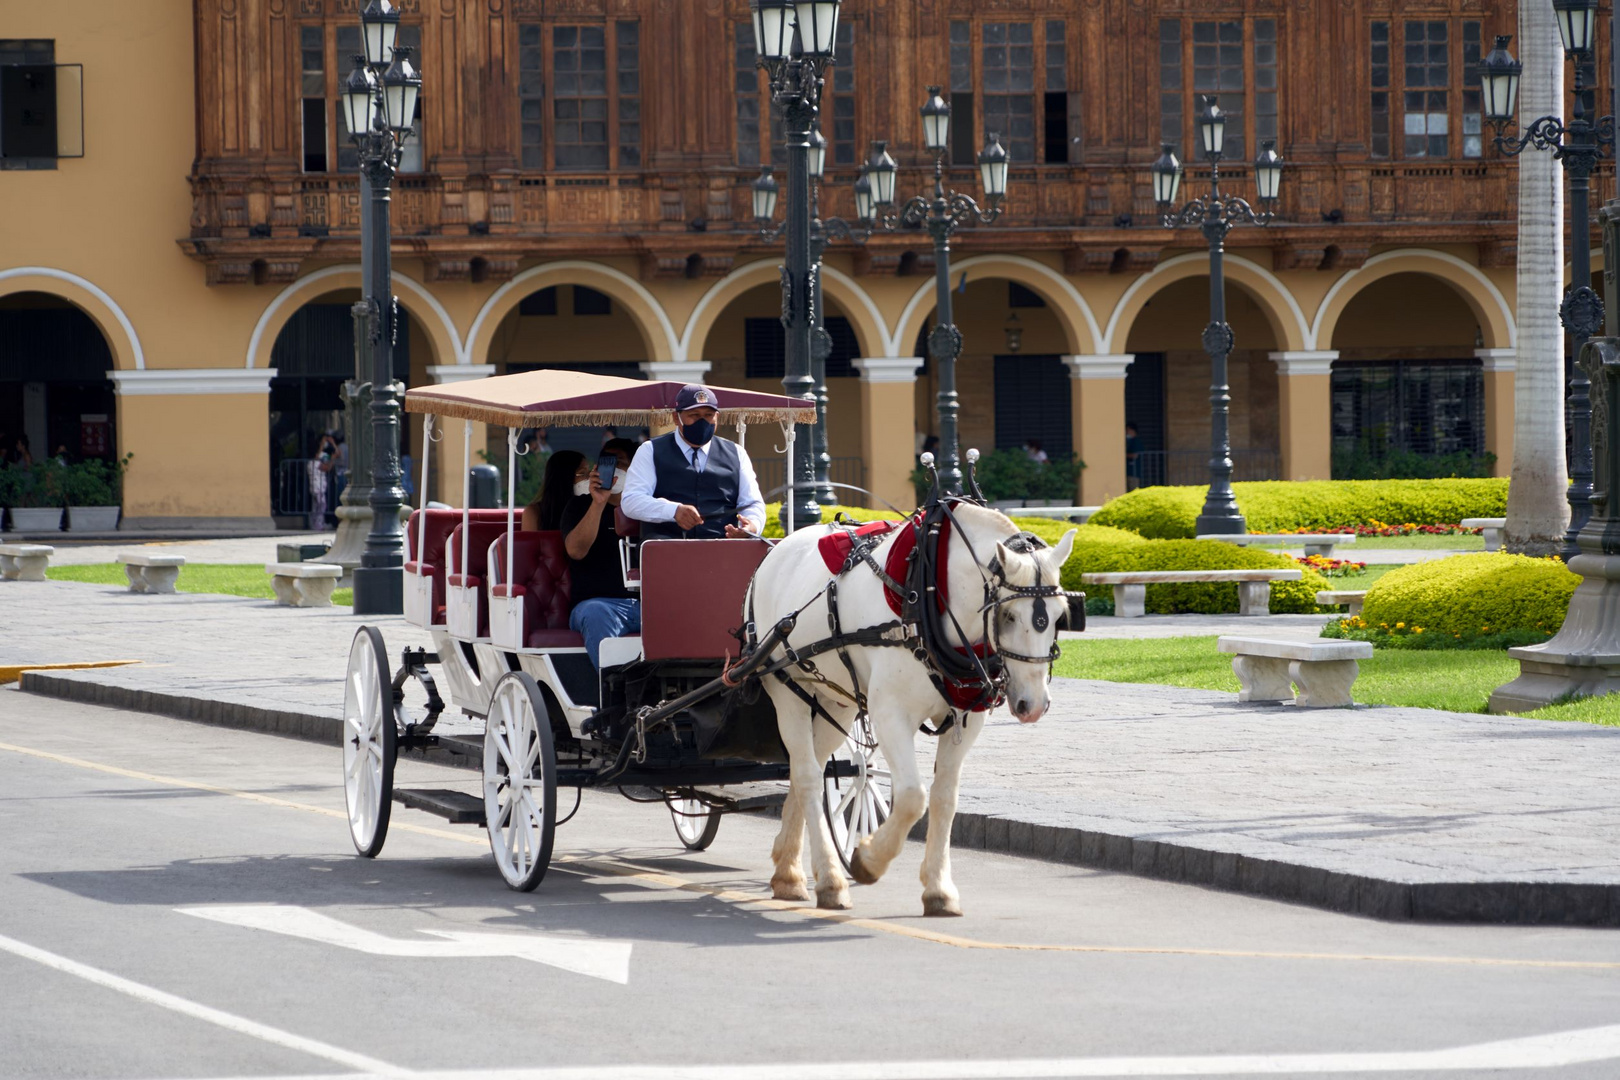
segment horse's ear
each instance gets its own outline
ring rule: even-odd
[[[999,575],[1005,573],[1006,569],[1013,564],[1012,554],[1003,542],[997,541],[995,548],[994,561],[990,569],[992,573]]]
[[[1077,532],[1071,527],[1054,547],[1045,551],[1035,553],[1037,557],[1044,559],[1047,565],[1053,573],[1061,578],[1062,569],[1072,553],[1075,539]]]

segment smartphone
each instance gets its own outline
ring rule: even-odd
[[[597,462],[597,469],[601,487],[606,490],[611,490],[618,462],[617,456],[613,454],[601,454]]]

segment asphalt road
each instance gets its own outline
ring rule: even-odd
[[[558,860],[537,893],[512,894],[495,873],[483,832],[398,808],[385,850],[375,862],[356,858],[348,840],[337,749],[0,691],[0,1077],[213,1077],[377,1074],[599,1080],[1158,1076],[1620,1076],[1620,932],[1387,924],[1235,895],[971,851],[955,857],[966,917],[923,920],[913,843],[881,884],[854,889],[855,911],[834,919],[766,900],[773,820],[729,817],[708,853],[682,853],[664,810],[589,792],[577,817],[558,831]],[[475,788],[473,774],[402,761],[402,784]]]

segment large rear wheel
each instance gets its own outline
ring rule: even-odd
[[[839,857],[847,872],[854,851],[861,839],[875,831],[889,817],[892,793],[891,776],[879,750],[869,720],[861,719],[851,730],[848,738],[832,756],[833,760],[853,764],[855,772],[854,776],[826,778],[824,782],[824,810]]]
[[[384,641],[379,629],[362,625],[352,641],[345,686],[343,717],[343,755],[345,794],[352,840],[360,855],[374,858],[384,845],[389,824],[398,733]]]
[[[514,891],[532,891],[544,877],[551,858],[557,814],[555,749],[550,720],[543,696],[533,678],[525,672],[515,671],[503,675],[495,687],[486,721],[483,772],[486,821],[492,853],[502,877]]]

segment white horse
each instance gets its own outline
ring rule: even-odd
[[[984,724],[986,713],[971,713],[939,738],[931,793],[925,794],[914,753],[921,722],[940,724],[952,710],[929,678],[926,666],[904,647],[853,647],[848,652],[867,699],[872,728],[892,774],[892,816],[856,847],[850,864],[857,883],[876,883],[899,853],[908,833],[927,808],[930,818],[921,875],[924,915],[961,915],[960,901],[950,873],[949,844],[962,763]],[[808,900],[800,847],[808,825],[818,908],[845,909],[851,906],[848,885],[820,808],[825,763],[846,737],[773,675],[764,679],[790,759],[790,790],[773,850],[772,892],[775,899]],[[997,579],[975,563],[968,545],[984,560],[999,560],[1002,586],[1056,586],[1076,535],[1071,528],[1056,547],[1020,553],[1004,545],[1020,531],[1002,513],[958,502],[952,510],[959,527],[950,530],[947,565],[949,609],[970,640],[964,643],[951,628],[952,645],[978,645],[984,626],[985,581]],[[831,576],[816,544],[833,526],[801,529],[775,546],[755,575],[752,587],[753,618],[761,633],[803,606],[788,644],[800,648],[829,637],[826,595],[813,600]],[[1046,600],[1046,620],[1035,618],[1036,598],[1011,599],[991,609],[995,637],[1004,651],[1036,659],[1050,654],[1067,601],[1061,596]],[[840,624],[845,633],[894,621],[881,580],[862,562],[837,581]],[[1049,707],[1049,664],[1005,657],[1007,706],[1025,724],[1039,720]],[[851,701],[792,666],[786,670],[846,732],[852,729],[857,711]],[[850,693],[848,670],[834,652],[814,658],[821,676]],[[880,567],[900,530],[894,531],[873,554]]]

